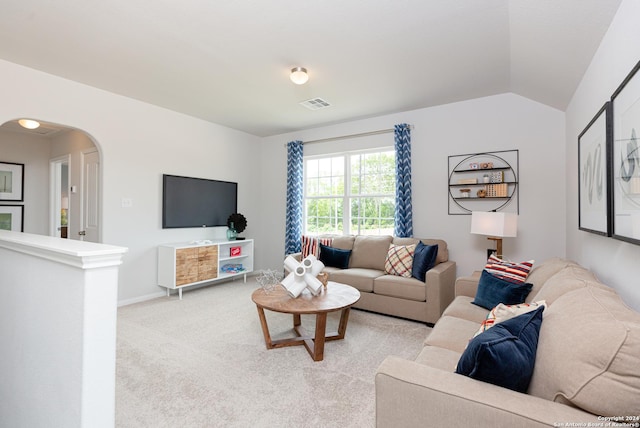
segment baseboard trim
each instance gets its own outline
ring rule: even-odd
[[[123,300],[119,300],[117,304],[118,307],[125,306],[149,300],[161,297],[167,296],[166,291],[162,291],[154,293],[145,295],[129,299]],[[202,287],[206,287],[227,282],[232,282],[238,280],[242,280],[242,274],[237,276],[225,279],[207,283],[190,286],[184,289],[184,292],[188,292],[188,290],[194,290]],[[259,274],[260,272],[253,271],[247,274],[248,279]],[[177,296],[177,290],[171,289],[172,296]]]
[[[118,307],[125,306],[145,301],[153,299],[160,297],[166,296],[166,291],[160,291],[155,293],[154,293],[129,299],[121,300],[118,301],[117,305]]]

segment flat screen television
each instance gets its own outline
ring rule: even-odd
[[[237,213],[237,183],[224,181],[187,177],[163,174],[162,216],[162,228],[182,228],[205,227],[226,226],[228,217],[233,213]]]

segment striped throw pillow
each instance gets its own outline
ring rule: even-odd
[[[515,305],[505,305],[501,303],[499,304],[490,311],[486,318],[482,323],[479,329],[475,334],[474,337],[478,335],[499,323],[520,315],[535,310],[541,306],[546,306],[546,302],[543,300],[537,302],[527,303],[523,303]]]
[[[330,246],[332,242],[332,238],[319,238],[312,236],[302,235],[302,242],[301,255],[302,259],[306,258],[310,253],[317,257],[319,256],[319,243],[324,244],[322,245]]]
[[[492,254],[489,258],[485,267],[485,270],[494,276],[503,280],[518,284],[524,284],[533,266],[534,260],[525,261],[517,263],[504,260],[501,259]]]
[[[416,248],[416,244],[405,246],[391,244],[388,251],[387,257],[385,261],[385,269],[386,273],[393,275],[405,277],[411,277],[412,273],[413,261],[414,255]]]

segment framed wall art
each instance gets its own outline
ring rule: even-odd
[[[23,232],[24,209],[22,205],[0,205],[0,230],[7,230],[12,231]]]
[[[639,150],[640,128],[640,68],[640,61],[633,69],[614,93],[611,99],[613,114],[613,145],[611,162],[613,175],[613,225],[612,236],[617,239],[640,245],[640,155]]]
[[[579,205],[578,220],[579,229],[585,231],[605,236],[611,236],[611,186],[609,162],[611,149],[612,131],[611,120],[611,105],[608,101],[600,109],[578,137],[578,171],[579,175],[578,196]]]
[[[5,162],[0,162],[0,201],[23,201],[24,173],[24,164]]]

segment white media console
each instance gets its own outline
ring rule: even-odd
[[[184,287],[243,276],[246,283],[246,274],[253,271],[254,257],[254,239],[232,240],[208,240],[163,244],[158,247],[158,285],[167,288],[167,297],[173,288],[179,291],[179,298],[182,299],[182,291]]]

